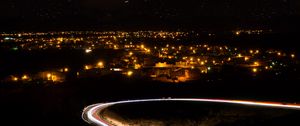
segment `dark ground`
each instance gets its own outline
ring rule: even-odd
[[[142,80],[133,80],[126,78],[114,76],[116,77],[105,77],[101,79],[90,79],[71,81],[64,84],[45,87],[43,86],[26,86],[22,85],[14,86],[1,86],[0,92],[1,102],[1,121],[13,125],[50,125],[48,126],[69,125],[78,126],[86,125],[81,118],[81,113],[83,108],[91,104],[112,101],[125,100],[129,99],[173,97],[192,98],[220,98],[250,100],[275,101],[292,102],[290,103],[300,102],[298,87],[298,83],[290,81],[250,80],[245,81],[241,80],[227,80],[219,82],[207,82],[201,81],[184,84],[166,84]]]

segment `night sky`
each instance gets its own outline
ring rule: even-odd
[[[300,0],[1,0],[0,4],[1,22],[0,27],[2,31],[9,30],[57,30],[70,29],[74,30],[87,29],[99,29],[108,27],[121,28],[162,28],[166,27],[179,28],[183,27],[190,28],[225,29],[232,29],[241,27],[252,28],[271,28],[286,29],[293,28],[298,25],[298,19],[300,16]]]

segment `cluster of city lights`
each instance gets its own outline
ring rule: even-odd
[[[182,71],[187,69],[201,72],[199,73],[205,74],[215,70],[215,69],[224,65],[229,65],[246,68],[251,72],[257,74],[262,71],[274,71],[282,69],[288,65],[297,62],[297,57],[295,52],[286,52],[281,50],[267,49],[245,49],[223,45],[193,44],[176,44],[167,42],[164,44],[146,44],[148,43],[134,40],[131,38],[151,38],[155,39],[162,38],[172,38],[172,40],[179,37],[185,37],[191,33],[186,32],[140,31],[138,32],[65,32],[43,33],[26,33],[4,34],[0,34],[0,40],[3,42],[14,42],[19,43],[12,47],[13,50],[24,49],[30,50],[35,49],[39,49],[56,48],[60,49],[65,48],[73,48],[82,51],[87,56],[96,54],[97,50],[105,49],[118,50],[124,52],[121,57],[111,57],[115,60],[107,62],[105,58],[89,64],[83,64],[82,69],[78,70],[74,70],[77,74],[77,76],[85,75],[88,71],[103,71],[108,70],[114,72],[120,72],[127,76],[133,76],[135,72],[144,68],[151,68],[156,70],[155,74],[163,74],[169,76],[175,76],[177,79],[190,77],[190,72],[181,72],[182,75],[171,75],[177,71]],[[45,80],[56,82],[61,81],[64,75],[54,74],[58,72],[49,72],[45,74],[36,75],[22,74],[10,76],[10,80],[15,82],[35,80],[35,78],[42,78]],[[249,33],[254,34],[264,32],[260,30],[248,31],[239,30],[241,31],[235,31],[237,35],[244,33]],[[60,73],[65,73],[69,72],[69,68],[54,68]],[[157,77],[160,75],[151,74],[150,77]],[[48,37],[50,36],[57,36],[55,37]],[[160,69],[169,69],[167,70],[162,70]],[[169,71],[172,69],[176,71]],[[87,37],[82,37],[84,35]]]

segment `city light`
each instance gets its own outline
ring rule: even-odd
[[[64,72],[68,72],[70,70],[68,68],[64,68]]]
[[[114,49],[117,50],[118,49],[118,45],[114,45]]]
[[[56,75],[52,75],[51,80],[54,82],[58,80],[57,76]]]
[[[249,59],[249,57],[245,56],[244,59],[246,61],[250,60]]]
[[[52,76],[52,75],[53,74],[49,73],[48,72],[47,77],[49,81],[50,79]]]
[[[295,54],[291,54],[291,58],[295,58]]]
[[[18,77],[13,77],[12,80],[14,81],[18,81],[19,80]]]
[[[91,69],[91,66],[87,65],[86,64],[84,68],[86,69],[84,70],[87,70]]]
[[[97,63],[97,66],[100,68],[104,68],[104,65],[102,61],[101,61]]]
[[[190,61],[193,61],[195,59],[192,57],[191,56]]]
[[[111,68],[110,70],[118,72],[123,71],[123,69],[119,68]]]
[[[51,73],[47,73],[46,77],[47,75],[47,78],[48,81],[53,81],[54,82],[58,81],[58,76]]]
[[[258,71],[257,68],[253,68],[252,71],[252,72],[256,73]]]
[[[267,66],[265,66],[265,69],[268,70],[270,68]]]
[[[258,50],[257,49],[255,53],[257,54],[261,51]]]
[[[133,72],[132,71],[128,71],[127,74],[127,76],[132,76],[133,74]]]
[[[139,64],[135,64],[134,67],[134,69],[140,69],[141,67],[141,65]]]
[[[226,60],[231,61],[231,58],[230,57]]]
[[[201,63],[201,65],[204,65],[205,64],[202,60]]]
[[[277,55],[280,56],[281,56],[281,52],[278,52]]]
[[[133,52],[129,52],[129,55],[132,56],[133,54]]]
[[[253,63],[253,66],[260,66],[260,63],[256,61],[256,62]]]
[[[252,54],[255,52],[252,50],[248,51]]]
[[[86,48],[85,53],[91,53],[93,51],[91,49],[87,49]]]
[[[26,75],[23,75],[22,78],[22,80],[26,80],[30,78]]]

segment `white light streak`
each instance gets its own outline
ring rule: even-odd
[[[212,99],[198,99],[184,98],[181,98],[177,99],[151,99],[137,100],[133,100],[121,101],[117,102],[103,103],[91,105],[87,107],[83,110],[82,118],[87,122],[93,124],[95,124],[99,126],[109,126],[113,125],[111,124],[104,119],[100,117],[97,113],[99,113],[103,110],[110,106],[118,104],[134,103],[143,102],[148,102],[167,101],[185,101],[204,102],[224,103],[233,104],[247,105],[254,106],[275,107],[280,108],[291,109],[295,109],[300,110],[300,105],[292,104],[287,104],[268,102],[260,102],[252,101],[232,100]]]

